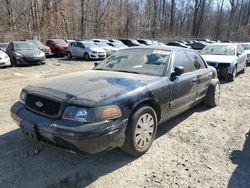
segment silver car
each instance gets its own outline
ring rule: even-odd
[[[247,64],[250,64],[250,42],[246,43],[241,43],[241,45],[242,45],[244,49],[246,54],[247,54]]]
[[[247,57],[245,52],[244,54],[244,50],[242,46],[242,45],[235,43],[218,43],[216,44],[210,44],[208,45],[200,52],[205,61],[211,66],[215,67],[217,69],[218,75],[224,78],[229,81],[233,81],[236,77],[238,75],[236,74],[241,72],[244,73],[246,64],[246,59]]]
[[[118,49],[111,46],[104,42],[95,42],[96,45],[101,48],[105,50],[107,54],[107,56],[109,56],[118,51]]]
[[[0,50],[0,67],[4,67],[11,66],[11,64],[9,56],[4,52]]]
[[[72,59],[74,57],[82,57],[86,60],[93,59],[105,59],[106,57],[106,51],[103,49],[94,44],[92,41],[78,41],[74,42],[71,42],[69,45],[67,55],[68,59]]]

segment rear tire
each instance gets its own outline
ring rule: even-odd
[[[131,155],[135,156],[139,156],[143,154],[148,150],[152,143],[155,137],[157,130],[157,116],[153,108],[149,106],[144,106],[140,108],[131,116],[131,117],[128,122],[127,128],[126,131],[126,135],[124,144],[121,149],[125,152]]]
[[[219,81],[214,79],[214,81],[213,79],[208,87],[208,90],[203,102],[204,105],[208,107],[212,107],[210,108],[217,106],[219,104],[220,92],[220,85]]]

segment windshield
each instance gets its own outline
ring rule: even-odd
[[[210,46],[206,46],[200,53],[203,55],[235,55],[235,46],[219,45],[212,45]]]
[[[43,44],[39,41],[28,41],[30,42],[36,46],[37,48],[38,46],[38,48],[43,46]]]
[[[244,50],[250,50],[250,43],[246,44],[240,44],[243,46]]]
[[[17,42],[19,43],[14,43],[14,46],[16,50],[33,49],[36,49],[36,46],[33,44],[29,42]]]
[[[52,40],[54,41],[56,45],[67,45],[69,44],[65,41],[60,39],[54,39],[56,40]]]
[[[110,48],[110,46],[108,44],[99,42],[96,42],[95,44],[100,47],[105,47],[103,48],[107,47]]]
[[[83,45],[87,48],[98,48],[98,46],[93,43],[89,42],[83,42]]]
[[[126,48],[127,46],[121,43],[112,43],[112,45],[116,48]]]
[[[107,70],[123,72],[129,72],[133,73],[150,75],[161,76],[163,75],[166,69],[167,65],[169,61],[170,53],[172,52],[163,50],[145,49],[134,49],[132,50],[125,50],[119,51],[100,63],[95,69],[100,70]]]

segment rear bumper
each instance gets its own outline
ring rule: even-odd
[[[65,149],[91,154],[96,153],[113,148],[122,146],[124,142],[125,136],[125,132],[127,124],[127,119],[120,121],[116,122],[112,121],[105,121],[96,123],[81,125],[75,126],[76,122],[68,121],[70,120],[57,119],[57,120],[48,118],[34,113],[26,109],[24,105],[17,101],[11,108],[11,116],[15,121],[22,129],[25,134],[29,136],[33,134],[30,130],[32,129],[36,134],[35,139],[39,141],[44,141]]]

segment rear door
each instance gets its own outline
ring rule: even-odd
[[[185,70],[184,69],[184,74],[183,74],[179,76],[174,80],[170,82],[171,93],[170,96],[170,105],[169,118],[178,114],[182,112],[191,107],[194,102],[195,101],[197,88],[196,84],[197,74],[195,73],[195,69],[193,65],[191,64],[190,60],[186,54],[184,50],[178,50],[173,53],[172,62],[172,71],[173,73],[175,67],[179,66],[183,66]]]
[[[199,54],[193,51],[187,51],[188,57],[189,57],[192,64],[195,68],[194,74],[196,77],[195,76],[196,88],[196,97],[195,101],[197,101],[205,97],[205,96],[207,92],[209,81],[211,80],[212,76],[212,72],[207,68],[207,64],[205,62]]]

